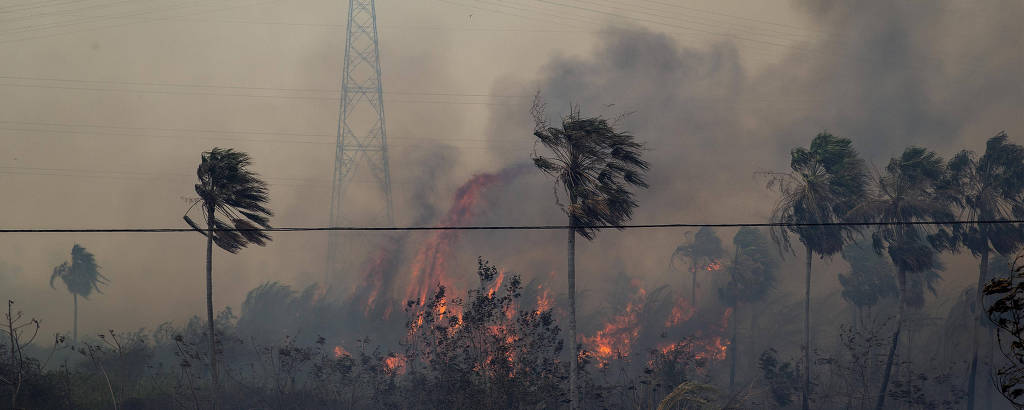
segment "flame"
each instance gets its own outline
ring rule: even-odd
[[[407,362],[406,358],[400,355],[393,355],[385,358],[384,363],[389,371],[393,371],[404,372],[405,366]]]
[[[384,319],[389,318],[395,304],[390,294],[392,279],[392,273],[396,267],[396,255],[400,253],[403,242],[403,237],[392,236],[386,239],[378,249],[368,258],[363,267],[363,281],[353,289],[353,299],[354,303],[363,305],[363,315],[368,318],[372,315],[382,315]]]
[[[684,299],[680,297],[677,297],[676,302],[671,311],[669,317],[666,321],[664,327],[669,328],[674,327],[692,318],[697,311]]]
[[[542,287],[538,284],[538,289],[541,291],[538,295],[535,313],[539,314],[548,310],[551,309],[552,304],[552,300],[547,289]]]
[[[346,351],[343,347],[339,345],[340,346],[335,346],[333,349],[334,355],[336,358],[340,358],[344,356],[351,356],[349,352]]]
[[[488,297],[491,298],[500,287],[502,283],[504,277],[505,271],[500,269],[496,279],[492,287],[488,291]]]
[[[439,284],[450,287],[450,282],[446,276],[454,246],[459,234],[458,230],[440,230],[435,232],[419,249],[414,259],[409,280],[410,285],[406,295],[409,300],[420,300],[421,305],[425,301],[429,291]],[[459,188],[456,192],[453,203],[439,225],[446,226],[456,226],[465,225],[474,217],[476,208],[482,199],[482,192],[494,185],[507,182],[525,171],[529,167],[521,166],[513,166],[496,173],[477,174]]]
[[[706,359],[716,361],[724,360],[727,356],[729,341],[718,335],[710,337],[703,337],[703,332],[698,332],[694,337],[686,340],[662,346],[658,350],[663,354],[669,354],[678,351],[691,351],[696,359]],[[731,307],[725,309],[721,319],[717,325],[712,325],[710,330],[720,333],[724,332],[727,327],[733,311]],[[681,305],[677,304],[676,308],[686,305]],[[690,316],[694,315],[691,311]]]
[[[646,292],[643,288],[639,288],[632,301],[628,302],[626,306],[620,314],[613,316],[607,324],[592,337],[582,337],[583,345],[589,345],[594,357],[598,360],[598,364],[603,367],[612,359],[618,357],[625,357],[630,354],[632,344],[639,335],[640,330],[638,317],[642,312],[644,302],[646,298]]]
[[[708,264],[705,268],[708,271],[716,271],[721,270],[722,266],[721,262],[717,260],[714,260]]]

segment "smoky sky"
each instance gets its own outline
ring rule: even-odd
[[[889,158],[911,145],[925,146],[946,157],[962,149],[984,150],[984,141],[1004,129],[1017,141],[1024,141],[1024,116],[1019,115],[1024,92],[1021,85],[1024,34],[1015,22],[1024,14],[1024,5],[1011,2],[972,7],[953,2],[932,3],[875,1],[851,3],[821,1],[796,4],[817,25],[820,35],[812,42],[786,48],[787,55],[763,71],[746,70],[736,41],[723,40],[701,47],[682,46],[668,35],[643,28],[609,28],[600,35],[601,41],[589,55],[557,55],[542,67],[532,85],[542,93],[549,116],[555,119],[577,103],[585,114],[614,118],[625,112],[619,126],[647,143],[646,158],[651,161],[650,188],[639,193],[640,206],[634,220],[642,223],[673,222],[764,222],[774,199],[756,172],[787,169],[789,149],[806,144],[819,132],[826,131],[849,138],[873,168],[884,167]],[[604,233],[580,259],[599,279],[620,271],[671,282],[680,280],[664,273],[666,257],[682,238],[682,232]],[[514,214],[533,213],[529,219],[558,218],[549,181],[530,180],[534,195],[517,194]],[[492,116],[492,133],[509,138],[531,132],[525,111],[498,110]],[[969,258],[953,257],[943,283],[952,295],[969,281],[973,265]],[[835,273],[823,274],[816,284],[818,291],[831,292],[836,288]],[[583,288],[599,286],[603,280],[583,280]],[[825,271],[843,270],[841,263]]]
[[[983,150],[985,139],[1004,129],[1016,143],[1024,142],[1024,53],[1023,4],[1014,0],[917,2],[908,0],[851,2],[805,0],[759,7],[771,9],[805,34],[790,42],[756,35],[755,23],[733,20],[726,36],[709,36],[637,20],[588,18],[587,31],[511,31],[507,39],[469,24],[550,29],[557,15],[531,20],[444,4],[379,3],[385,90],[487,92],[496,99],[462,97],[453,104],[419,104],[448,97],[398,94],[386,96],[397,223],[432,224],[449,207],[453,191],[476,172],[493,172],[527,160],[532,151],[530,96],[540,91],[553,118],[578,103],[583,113],[613,118],[647,145],[651,188],[640,192],[634,222],[763,222],[774,198],[756,172],[787,169],[789,151],[824,130],[850,138],[872,166],[880,167],[910,144],[930,147],[946,158],[960,149]],[[80,128],[47,126],[48,133],[3,130],[4,167],[28,167],[29,176],[2,175],[6,206],[3,225],[42,227],[180,226],[200,152],[215,145],[233,146],[252,154],[256,170],[270,179],[276,227],[326,224],[337,115],[336,93],[278,92],[291,97],[320,97],[285,104],[271,98],[179,95],[181,87],[34,82],[50,87],[146,89],[150,94],[4,87],[5,121],[119,125],[122,129],[86,129],[120,135],[60,136]],[[317,13],[285,7],[262,6],[235,20],[330,23],[329,27],[227,23],[231,16],[211,13],[173,24],[151,24],[143,37],[126,30],[42,39],[28,45],[1,44],[12,74],[26,76],[336,90],[344,41],[344,5],[330,4]],[[204,241],[189,233],[164,236],[21,236],[0,239],[0,296],[13,297],[29,312],[58,328],[69,327],[70,296],[47,285],[49,271],[67,257],[74,242],[93,250],[112,285],[82,306],[82,328],[151,326],[200,312]],[[297,289],[323,278],[325,234],[277,234],[271,246],[215,257],[216,305],[239,306],[246,291],[266,281],[295,282]],[[607,231],[579,248],[583,308],[600,308],[596,295],[620,272],[653,286],[684,281],[666,267],[668,256],[683,237],[683,231]],[[477,255],[527,276],[562,283],[565,235],[561,232],[477,232],[462,234],[455,264],[469,282]],[[475,223],[504,225],[560,223],[564,218],[555,204],[550,181],[533,171],[490,193]],[[975,262],[966,256],[951,257],[939,294],[953,297],[970,282]],[[816,293],[834,293],[842,263],[834,260],[815,283]],[[345,288],[361,281],[356,267],[333,286]],[[351,190],[354,205],[373,207],[359,201],[368,177]],[[255,131],[222,135],[193,130]],[[723,242],[729,245],[733,231],[722,231]],[[410,235],[407,246],[414,250],[418,235]],[[463,31],[433,30],[433,24]],[[732,5],[738,15],[746,5]]]

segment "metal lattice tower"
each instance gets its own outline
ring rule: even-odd
[[[385,204],[375,204],[374,208],[384,211],[387,225],[393,225],[393,211],[381,79],[381,70],[374,0],[349,0],[347,31],[341,89],[335,165],[332,186],[330,226],[340,226],[348,219],[352,201],[346,199],[346,191],[356,175],[370,174]],[[341,237],[338,231],[331,231],[328,238],[327,278],[337,271],[341,252]]]

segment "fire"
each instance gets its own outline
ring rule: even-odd
[[[552,305],[552,300],[547,289],[542,287],[538,284],[538,288],[542,293],[538,293],[537,302],[537,308],[535,311],[536,314],[539,314],[550,309]]]
[[[692,306],[687,303],[685,299],[677,297],[676,302],[671,311],[669,317],[666,321],[664,327],[669,328],[674,327],[688,320],[693,317],[696,311]]]
[[[495,293],[501,286],[504,276],[505,272],[504,270],[500,270],[496,279],[493,286],[488,290],[488,298],[492,297]]]
[[[639,335],[640,329],[638,320],[643,308],[643,304],[646,298],[646,292],[643,288],[639,288],[637,293],[620,314],[616,315],[600,330],[593,336],[582,338],[584,345],[589,345],[600,366],[604,366],[612,359],[616,357],[625,357],[630,354],[632,345]]]
[[[699,339],[697,345],[702,349],[696,353],[695,357],[698,359],[723,360],[725,359],[729,343],[727,340],[723,342],[722,336],[716,336],[709,340],[705,339]]]
[[[363,267],[363,278],[361,283],[353,289],[353,299],[354,303],[363,305],[363,315],[368,318],[372,316],[382,315],[384,319],[389,318],[395,304],[390,293],[392,280],[392,273],[396,267],[396,255],[400,253],[403,242],[403,237],[393,236],[386,239],[376,251],[368,258]]]
[[[439,284],[451,286],[446,276],[455,243],[460,232],[456,230],[440,230],[435,232],[418,251],[413,262],[409,281],[410,285],[406,295],[409,300],[425,301],[429,291]],[[494,185],[507,182],[529,168],[522,166],[513,166],[496,173],[476,174],[456,191],[454,202],[441,222],[441,226],[456,226],[465,225],[474,217],[477,206],[482,199],[482,192]]]
[[[344,356],[350,356],[350,353],[346,351],[343,347],[339,345],[340,346],[335,346],[333,349],[334,355],[336,358],[340,358]]]
[[[407,360],[406,358],[399,355],[393,355],[385,358],[384,363],[388,370],[393,371],[402,371],[405,367]]]
[[[716,271],[721,270],[722,266],[721,262],[717,260],[714,260],[708,264],[705,268],[708,271]]]

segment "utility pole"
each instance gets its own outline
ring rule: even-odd
[[[346,199],[353,177],[358,174],[369,173],[382,203],[377,206],[388,225],[393,225],[393,213],[390,174],[388,158],[385,121],[382,93],[379,45],[374,0],[349,0],[346,38],[341,86],[336,152],[332,189],[330,216],[330,226],[340,226],[349,218],[353,201]],[[329,231],[326,279],[329,283],[341,265],[342,238],[340,231]]]

